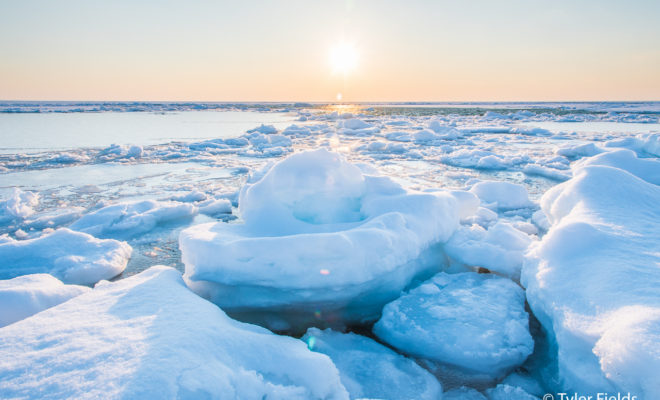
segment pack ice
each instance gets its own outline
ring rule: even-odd
[[[98,239],[86,233],[76,232],[66,228],[61,228],[55,231],[33,239],[19,241],[11,240],[0,243],[0,279],[6,279],[28,274],[46,273],[51,274],[65,283],[84,285],[92,285],[100,280],[113,278],[121,273],[125,269],[132,252],[131,246],[126,243],[111,239]]]
[[[0,329],[0,398],[86,399],[107,398],[124,398],[201,399],[205,398],[278,399],[347,399],[348,395],[332,362],[327,356],[309,351],[301,340],[275,335],[263,328],[232,320],[220,309],[191,292],[185,285],[179,272],[169,267],[153,267],[141,273],[115,283],[104,282],[91,291],[26,319]]]
[[[441,272],[428,281],[384,307],[381,319],[374,326],[373,331],[379,338],[406,354],[429,361],[429,366],[439,374],[463,383],[487,382],[503,377],[509,370],[522,364],[532,352],[534,345],[528,326],[528,315],[524,309],[525,296],[523,290],[511,280],[493,275],[470,272],[451,274]]]
[[[557,376],[547,378],[558,382],[561,389],[585,394],[628,392],[640,399],[660,399],[660,290],[660,277],[658,241],[660,237],[660,187],[654,184],[660,172],[660,162],[655,159],[639,159],[629,149],[610,153],[604,153],[580,163],[574,170],[574,178],[549,190],[542,198],[541,205],[551,224],[551,228],[541,242],[533,246],[524,265],[521,280],[526,287],[529,305],[547,332],[550,340],[549,358],[555,367]]]
[[[239,198],[239,210],[243,223],[211,223],[194,226],[182,231],[179,241],[187,282],[194,291],[216,303],[231,315],[262,324],[276,330],[303,330],[309,326],[331,325],[341,322],[364,322],[376,320],[383,305],[397,297],[415,279],[425,279],[438,272],[445,259],[439,244],[446,241],[458,226],[458,204],[449,193],[425,194],[408,192],[387,177],[367,175],[335,153],[322,149],[294,154],[278,163],[242,188]]]

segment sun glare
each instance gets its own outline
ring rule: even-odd
[[[333,71],[333,73],[346,75],[357,67],[358,57],[357,51],[354,45],[349,43],[340,43],[331,49],[330,56],[330,60]]]

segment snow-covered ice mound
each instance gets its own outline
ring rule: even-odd
[[[191,204],[176,202],[160,202],[152,200],[110,205],[85,215],[70,226],[71,229],[88,233],[97,237],[127,239],[150,231],[160,224],[192,217],[197,213],[196,207]]]
[[[423,194],[407,192],[387,177],[367,175],[335,153],[319,150],[294,154],[275,165],[262,176],[242,189],[239,199],[239,210],[244,224],[220,223],[202,224],[183,230],[179,240],[186,271],[185,276],[191,288],[238,318],[261,323],[277,330],[304,330],[313,323],[332,325],[336,322],[363,322],[377,319],[383,305],[394,299],[416,278],[425,279],[438,272],[444,260],[439,244],[446,241],[458,226],[458,207],[456,199],[447,193]]]
[[[530,201],[527,191],[524,186],[510,182],[498,181],[483,181],[475,184],[469,191],[478,196],[484,206],[498,210],[509,210],[534,207],[534,203]]]
[[[420,286],[385,306],[382,317],[375,325],[373,331],[381,339],[406,354],[429,361],[432,369],[436,369],[440,375],[448,375],[459,381],[486,381],[503,377],[507,371],[523,363],[532,352],[534,344],[529,332],[528,315],[524,309],[525,296],[523,290],[511,280],[493,275],[469,272],[452,274],[442,272]]]
[[[32,274],[6,280],[0,280],[0,328],[28,317],[39,312],[59,304],[79,295],[91,290],[87,286],[66,285],[56,278],[47,274]]]
[[[551,342],[550,356],[557,365],[557,380],[563,390],[584,394],[630,392],[639,399],[660,399],[660,276],[660,254],[658,246],[660,238],[660,188],[622,169],[605,166],[587,165],[574,171],[575,178],[553,188],[542,197],[541,205],[552,226],[541,242],[533,248],[524,265],[521,280],[526,287],[529,304],[547,332]],[[600,160],[612,165],[620,161],[640,177],[658,176],[658,163],[637,162],[628,152],[609,155],[603,153]],[[639,170],[642,165],[649,170]]]
[[[92,285],[100,280],[113,278],[119,274],[125,269],[132,252],[132,247],[125,242],[109,239],[98,239],[86,233],[72,231],[64,227],[53,232],[34,239],[19,241],[12,240],[0,244],[0,279],[7,279],[22,275],[45,273],[51,274],[65,283],[84,285]]]
[[[23,191],[17,188],[14,188],[11,195],[7,200],[0,202],[0,222],[8,222],[17,219],[25,219],[34,213],[33,207],[37,206],[39,202],[39,198],[38,194],[28,191]]]
[[[411,360],[400,355],[373,340],[366,337],[351,333],[343,334],[329,329],[322,331],[316,328],[310,328],[303,339],[311,350],[328,355],[339,370],[342,383],[349,392],[351,399],[364,399],[421,400],[426,399],[435,400],[441,397],[442,389],[440,384],[434,376]]]
[[[470,227],[464,226],[458,229],[445,246],[446,254],[453,259],[469,266],[482,267],[519,281],[520,271],[523,263],[524,255],[528,247],[532,242],[530,236],[515,228],[510,224],[503,222],[498,222],[486,230],[476,224]]]
[[[229,398],[252,399],[347,399],[348,395],[340,380],[339,373],[327,356],[309,351],[301,340],[275,335],[261,327],[238,322],[227,317],[223,311],[188,290],[177,271],[167,267],[153,267],[146,271],[118,282],[101,284],[92,291],[0,330],[0,398],[27,398],[80,399],[113,398],[137,399],[142,398],[181,399]]]

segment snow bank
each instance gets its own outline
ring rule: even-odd
[[[397,400],[404,399],[435,400],[441,397],[442,389],[440,384],[433,375],[412,361],[369,338],[351,333],[344,334],[328,329],[324,331],[311,327],[303,338],[310,350],[328,355],[340,372],[341,381],[348,391],[352,399],[368,398],[373,399],[388,399]]]
[[[552,226],[541,242],[533,247],[523,267],[522,282],[527,288],[528,303],[548,334],[551,344],[549,354],[556,364],[558,376],[554,378],[565,391],[576,391],[582,394],[629,392],[641,399],[660,398],[660,380],[657,373],[660,369],[660,281],[658,243],[660,236],[660,188],[620,168],[586,165],[576,170],[574,178],[551,189],[542,198],[542,208]],[[642,163],[629,158],[629,152],[603,156],[600,161],[625,158],[624,166],[641,167]],[[657,164],[644,164],[648,170],[636,171],[642,176],[658,176]]]
[[[42,273],[48,273],[67,283],[85,285],[92,285],[100,280],[113,278],[124,270],[132,252],[132,248],[127,243],[114,240],[98,239],[86,233],[75,232],[65,228],[61,228],[49,234],[33,239],[0,243],[0,279],[7,279],[22,275]]]
[[[164,398],[197,399],[202,398],[347,399],[348,395],[341,383],[337,369],[325,355],[310,352],[301,340],[275,335],[265,329],[231,320],[218,308],[189,291],[176,270],[166,267],[153,267],[146,271],[115,283],[104,283],[90,292],[24,320],[3,328],[0,339],[0,398],[68,398],[83,399],[106,398]]]
[[[505,210],[509,210],[534,207],[534,203],[530,201],[527,191],[524,186],[513,183],[500,181],[484,181],[474,184],[470,191],[481,199],[483,205],[494,209]]]
[[[295,328],[304,329],[312,323],[357,322],[376,320],[384,304],[394,299],[415,278],[428,277],[440,269],[443,257],[438,244],[446,241],[458,226],[458,204],[448,193],[424,194],[407,192],[387,177],[364,175],[358,167],[345,161],[340,155],[323,150],[295,154],[282,161],[244,187],[239,197],[239,210],[244,224],[211,223],[190,227],[181,233],[179,241],[188,282],[194,290],[235,315],[262,323],[278,330],[291,329],[288,325],[265,321],[263,317],[273,318],[277,315]]]
[[[126,239],[151,231],[160,224],[193,217],[197,212],[197,208],[191,204],[175,202],[162,202],[151,200],[129,203],[123,203],[107,206],[85,215],[70,226],[72,230],[85,232],[97,237],[106,237]]]
[[[47,274],[33,274],[6,280],[0,280],[0,328],[26,318],[39,312],[64,302],[72,298],[92,290],[88,287],[75,285],[66,285],[56,278]]]
[[[477,225],[462,227],[457,230],[445,246],[445,251],[449,257],[466,265],[485,268],[518,281],[525,253],[532,240],[529,236],[507,223],[499,222],[486,229]]]
[[[381,339],[406,354],[428,360],[442,371],[466,382],[501,378],[511,369],[522,364],[533,349],[534,344],[528,328],[528,316],[524,309],[525,296],[523,290],[511,280],[492,275],[468,272],[455,274],[440,273],[420,286],[385,306],[381,318],[374,326],[373,331]]]

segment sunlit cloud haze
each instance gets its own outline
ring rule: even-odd
[[[660,0],[604,1],[375,1],[184,1],[126,0],[34,1],[1,1],[0,6],[0,99],[15,100],[324,101],[335,101],[340,95],[344,101],[470,101],[547,100],[660,100]]]

